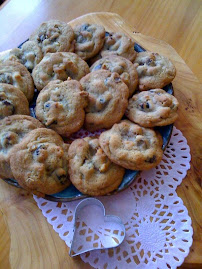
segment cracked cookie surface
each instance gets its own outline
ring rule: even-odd
[[[60,80],[65,81],[69,77],[75,80],[79,80],[88,73],[90,72],[88,65],[85,61],[80,58],[77,54],[69,52],[58,52],[54,53],[47,53],[42,60],[34,69],[32,75],[36,86],[39,91],[43,89],[50,81],[59,79]]]
[[[179,103],[175,97],[161,89],[155,89],[148,91],[144,91],[134,95],[130,100],[129,98],[129,103],[125,114],[130,120],[144,127],[165,126],[174,123],[178,116],[177,112]]]
[[[35,32],[31,34],[29,40],[37,42],[40,47],[41,47],[43,54],[49,53],[59,52],[57,51],[73,52],[74,50],[74,34],[73,30],[70,25],[64,22],[57,20],[50,20],[42,23]]]
[[[84,194],[96,196],[100,195],[104,195],[116,189],[120,184],[122,180],[124,175],[125,169],[111,162],[104,152],[100,146],[97,138],[87,137],[83,139],[77,139],[71,143],[68,153],[69,157],[69,167],[70,179],[75,187]]]
[[[88,93],[84,92],[81,85],[78,81],[69,79],[69,80],[63,82],[58,80],[50,82],[39,94],[36,103],[36,116],[45,126],[54,130],[58,133],[63,136],[69,136],[73,133],[79,130],[82,126],[84,122],[85,116],[85,111],[84,109],[87,105],[87,99]]]
[[[84,23],[80,25],[78,25],[74,28],[75,40],[76,40],[75,45],[75,53],[79,55],[82,59],[86,60],[94,56],[100,51],[104,44],[105,36],[105,30],[103,26],[95,24]]]
[[[139,79],[139,90],[142,91],[151,89],[162,88],[168,84],[175,78],[176,72],[175,66],[173,64],[169,59],[157,53],[147,52],[141,52],[139,53],[138,53],[136,58],[134,62],[134,64],[137,70]]]
[[[10,161],[11,151],[14,146],[20,142],[24,137],[26,135],[31,131],[37,128],[40,128],[45,127],[38,120],[32,117],[24,115],[12,115],[14,116],[9,116],[0,121],[0,173],[1,177],[6,178],[11,178],[14,176],[13,175],[10,168]]]
[[[92,131],[98,130],[104,128],[110,128],[114,123],[119,122],[124,114],[128,104],[128,100],[129,92],[127,85],[122,81],[118,73],[112,73],[106,70],[99,70],[90,73],[81,79],[80,82],[84,90],[84,91],[88,92],[88,105],[85,110],[86,110],[86,116],[84,125],[87,130]]]
[[[99,138],[99,142],[102,148],[108,157],[115,163],[127,169],[136,170],[145,170],[150,169],[154,167],[159,164],[161,160],[163,155],[162,144],[162,139],[161,135],[157,133],[152,129],[142,127],[127,120],[122,120],[119,124],[115,124],[111,129],[102,133]]]
[[[129,90],[129,96],[132,96],[136,89],[138,84],[138,74],[136,69],[132,63],[127,59],[123,57],[122,57],[114,55],[110,56],[107,56],[102,58],[94,63],[90,68],[91,72],[96,71],[101,69],[108,70],[111,72],[115,72],[119,74],[124,83],[128,86]]]
[[[15,178],[18,182],[20,186],[27,190],[40,196],[42,196],[45,194],[53,194],[63,190],[70,185],[68,174],[68,151],[69,145],[64,143],[62,139],[55,131],[49,129],[41,128],[32,131],[17,145],[12,149],[12,154],[10,159],[11,169]]]

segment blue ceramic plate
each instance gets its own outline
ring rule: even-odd
[[[46,195],[44,198],[48,200],[65,202],[79,199],[83,198],[87,196],[78,191],[73,185],[70,185],[70,186],[61,192],[57,193],[53,195]],[[138,175],[140,171],[126,170],[125,173],[124,177],[121,183],[118,188],[113,192],[107,195],[111,195],[119,192],[123,190],[129,186],[134,180]],[[164,151],[166,147],[169,142],[172,132],[173,126],[173,124],[170,125],[161,127],[156,127],[155,129],[159,131],[161,134],[163,138],[163,149]],[[36,90],[35,93],[33,101],[30,105],[30,111],[32,116],[35,117],[34,109],[36,104],[36,99],[38,95],[37,91]],[[166,85],[163,89],[170,94],[173,94],[173,89],[172,84]],[[14,186],[19,187],[20,187],[17,182],[13,179],[5,179],[6,182]],[[145,49],[135,43],[134,47],[135,51],[140,52],[145,51]],[[21,44],[19,47],[23,46]]]

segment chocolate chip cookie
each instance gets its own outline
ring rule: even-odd
[[[8,116],[14,115],[15,114],[28,115],[30,114],[29,109],[29,104],[27,99],[23,93],[18,89],[11,85],[3,83],[0,83],[0,119],[2,119]]]
[[[32,131],[17,145],[12,149],[12,154],[10,160],[11,169],[15,179],[17,180],[20,186],[27,190],[40,196],[42,196],[45,194],[53,194],[63,190],[71,184],[68,177],[68,151],[69,145],[65,144],[62,139],[55,131],[49,129],[41,128]]]
[[[152,129],[142,127],[127,120],[122,120],[119,124],[115,124],[111,129],[102,133],[99,138],[99,142],[102,148],[110,160],[115,163],[127,169],[136,170],[145,170],[150,169],[154,167],[159,164],[161,160],[163,155],[162,144],[163,143],[161,135],[157,133]]]
[[[132,62],[135,60],[137,54],[135,50],[134,49],[134,41],[124,34],[122,33],[116,32],[112,32],[110,33],[106,32],[106,34],[104,46],[101,51],[100,53],[102,57],[109,56],[113,54],[114,55],[122,56],[122,57],[126,58]]]
[[[68,153],[69,157],[69,169],[70,179],[75,187],[81,192],[88,195],[98,196],[99,195],[104,195],[116,189],[120,184],[123,178],[125,169],[111,162],[104,152],[100,146],[97,138],[87,137],[83,139],[78,139],[72,142],[69,149]]]
[[[161,89],[154,89],[149,91],[144,91],[134,95],[129,101],[129,104],[125,113],[126,116],[132,121],[144,127],[165,126],[174,123],[178,116],[177,112],[179,103],[175,97],[167,93]]]
[[[136,69],[132,63],[127,59],[123,57],[112,55],[113,56],[109,56],[102,58],[94,63],[90,68],[91,72],[102,69],[107,70],[118,73],[125,84],[128,86],[129,90],[129,96],[132,96],[136,89],[138,84],[138,75]]]
[[[7,60],[12,61],[16,61],[24,65],[29,71],[30,72],[32,72],[33,68],[42,60],[43,56],[41,49],[36,42],[32,41],[28,41],[24,43],[21,48],[15,48],[11,50],[0,58],[0,62],[4,62]]]
[[[64,22],[57,20],[50,20],[42,23],[35,32],[31,34],[29,40],[37,42],[40,47],[41,47],[42,51],[44,54],[48,53],[52,53],[60,51],[69,52],[67,51],[73,52],[74,50],[74,34],[73,30],[70,25]]]
[[[76,40],[75,47],[75,53],[79,55],[82,59],[86,60],[94,56],[100,51],[104,44],[105,36],[105,30],[103,26],[95,24],[84,23],[80,25],[78,25],[74,28],[75,40]]]
[[[10,168],[10,163],[11,149],[22,140],[24,136],[34,129],[38,128],[42,128],[43,126],[38,120],[29,116],[21,115],[12,115],[14,116],[9,116],[0,121],[0,176],[4,178],[13,178],[13,175]]]
[[[81,85],[78,81],[70,79],[64,82],[58,80],[50,82],[49,84],[45,86],[43,90],[39,94],[36,103],[36,116],[45,126],[50,128],[54,130],[58,133],[63,136],[69,136],[73,133],[79,130],[82,126],[84,122],[85,117],[85,113],[84,109],[87,105],[87,99],[88,93],[84,92]]]
[[[65,81],[69,77],[75,80],[79,80],[88,73],[90,72],[88,65],[85,61],[80,58],[77,54],[69,52],[57,52],[55,53],[47,53],[42,60],[34,69],[32,74],[34,81],[36,87],[39,91],[45,87],[50,81],[59,79],[60,80]]]
[[[80,82],[84,90],[89,93],[88,100],[88,105],[86,108],[86,117],[84,125],[87,130],[92,131],[98,130],[104,128],[110,128],[114,123],[119,122],[124,114],[126,107],[127,109],[128,101],[129,91],[127,86],[121,79],[118,73],[112,73],[107,70],[99,70],[90,73],[81,79]]]
[[[137,70],[139,79],[139,90],[142,91],[151,89],[162,88],[168,84],[175,78],[176,72],[175,66],[173,64],[169,59],[157,53],[147,52],[141,52],[139,53],[138,53],[136,58],[134,62],[134,64]]]
[[[22,91],[28,100],[29,101],[31,101],[33,97],[34,93],[34,86],[32,78],[29,71],[26,68],[26,67],[19,63],[14,61],[6,61],[0,64],[0,83],[3,83],[10,84]]]

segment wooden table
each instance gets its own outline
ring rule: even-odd
[[[134,39],[147,49],[157,51],[169,57],[174,61],[177,69],[177,75],[173,83],[176,97],[180,99],[179,119],[175,125],[181,130],[188,141],[192,154],[191,168],[183,182],[177,189],[178,195],[182,198],[191,218],[194,231],[194,241],[189,254],[181,268],[202,268],[201,252],[202,248],[201,239],[201,181],[201,151],[202,142],[200,136],[201,132],[201,90],[199,82],[196,76],[201,80],[200,58],[201,42],[199,29],[201,17],[201,1],[182,0],[164,1],[114,1],[110,0],[106,1],[89,0],[79,1],[48,0],[40,1],[10,0],[3,5],[0,14],[1,36],[0,51],[14,47],[26,39],[30,34],[42,21],[53,18],[60,19],[67,22],[79,16],[89,12],[102,11],[116,12],[122,16],[131,27],[124,23],[119,16],[111,14],[99,14],[98,17],[107,16],[106,25],[110,30],[110,22],[118,21],[124,32],[128,34],[134,33]],[[31,196],[25,191],[17,189],[0,180],[0,268],[51,268],[86,269],[92,268],[87,264],[83,263],[79,257],[73,259],[68,256],[68,248],[47,222]],[[176,49],[176,51],[166,43],[154,38],[166,41]],[[195,72],[195,76],[189,67]],[[151,38],[146,34],[155,37]],[[187,61],[187,66],[183,60]]]

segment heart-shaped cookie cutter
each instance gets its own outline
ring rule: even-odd
[[[93,198],[87,198],[83,200],[77,205],[77,206],[75,210],[74,219],[74,224],[73,237],[71,245],[69,252],[69,255],[72,257],[79,255],[86,252],[94,250],[107,249],[119,246],[123,241],[125,237],[125,227],[120,218],[116,216],[112,215],[105,215],[105,208],[101,201],[97,199]],[[118,228],[120,229],[116,230],[116,234],[111,234],[111,236],[107,235],[105,239],[105,244],[97,245],[93,247],[88,247],[86,241],[86,245],[85,247],[85,242],[83,242],[83,246],[78,249],[78,245],[77,243],[78,239],[78,235],[76,235],[77,227],[77,221],[82,209],[83,209],[88,206],[97,206],[101,208],[104,220],[104,223],[112,223],[116,225],[116,227],[120,227]]]

